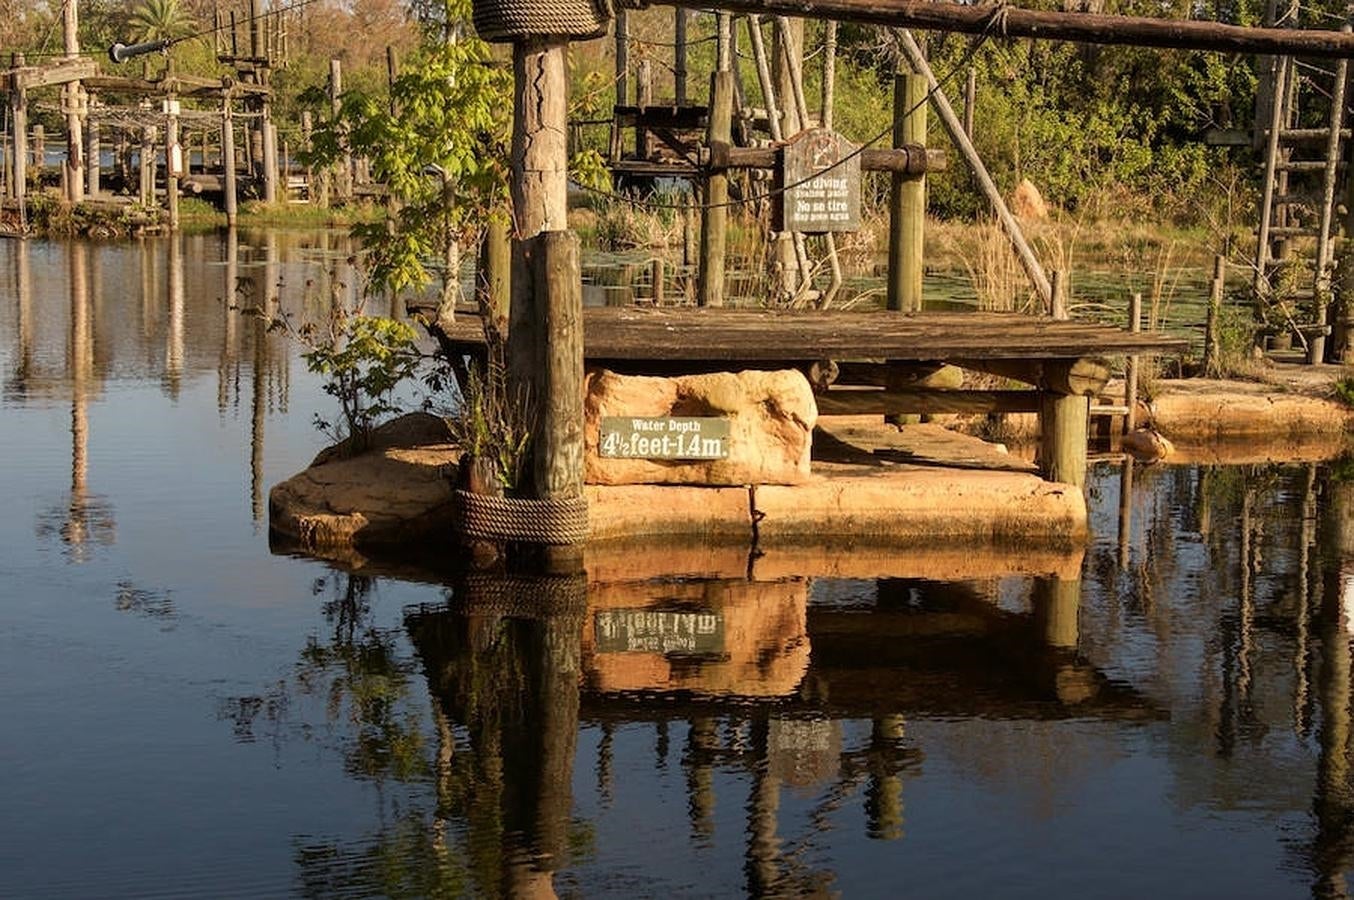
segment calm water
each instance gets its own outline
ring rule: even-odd
[[[1347,462],[1237,467],[1154,467],[1133,473],[1123,543],[1120,469],[1098,469],[1091,488],[1095,537],[1083,560],[945,548],[841,561],[863,580],[797,578],[794,557],[741,558],[663,550],[594,558],[591,583],[422,582],[346,575],[319,562],[269,553],[265,490],[305,464],[323,443],[310,419],[330,407],[288,343],[229,307],[264,306],[303,316],[354,285],[341,244],[317,235],[242,234],[233,245],[215,236],[111,245],[0,242],[0,723],[0,896],[724,896],[746,894],[945,897],[1344,896],[1354,858],[1350,637],[1354,627],[1354,468]]]

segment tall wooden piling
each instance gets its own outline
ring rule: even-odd
[[[337,188],[340,198],[346,203],[351,203],[353,196],[353,159],[344,140],[344,152],[338,165]],[[329,95],[332,116],[337,124],[341,106],[342,82],[342,67],[340,59],[334,58],[330,60]]]
[[[87,146],[85,158],[86,164],[86,192],[89,197],[95,197],[101,192],[101,169],[100,148],[101,136],[99,123],[91,118],[87,120],[85,129]]]
[[[62,89],[63,105],[67,128],[67,152],[64,167],[64,176],[66,187],[66,199],[73,203],[84,199],[84,148],[82,120],[80,112],[82,90],[79,80],[65,83]],[[65,0],[62,5],[63,35],[66,60],[79,59],[77,0]]]
[[[223,94],[221,124],[222,130],[221,147],[223,182],[223,202],[228,227],[234,227],[237,221],[238,199],[232,106],[229,92]]]
[[[514,251],[511,321],[508,338],[509,387],[528,400],[532,411],[531,490],[536,498],[568,500],[582,497],[584,459],[582,393],[583,371],[583,338],[581,278],[578,237],[567,229],[567,113],[566,38],[546,37],[514,43],[514,119],[512,149],[512,194],[519,241]],[[579,571],[582,564],[581,546],[547,547],[544,562],[552,570]]]
[[[15,200],[21,202],[25,199],[29,151],[28,142],[27,92],[23,87],[16,87],[9,92],[12,144],[10,197]],[[25,63],[25,57],[21,54],[13,54],[12,59],[12,67],[22,67]]]
[[[909,176],[895,171],[891,177],[889,246],[889,275],[887,287],[887,308],[896,311],[915,311],[921,309],[924,264],[925,176]],[[910,143],[925,144],[927,121],[926,109],[927,83],[919,73],[904,72],[896,75],[894,82],[894,114],[893,147],[898,148]]]
[[[155,152],[155,144],[157,133],[156,127],[152,125],[142,127],[139,154],[139,195],[141,204],[145,206],[153,206],[155,199],[155,171],[156,167]]]
[[[1041,435],[1039,451],[1039,463],[1042,475],[1048,480],[1083,487],[1085,483],[1087,464],[1087,441],[1089,418],[1089,397],[1042,391],[1040,399],[1040,423]]]
[[[165,101],[166,125],[166,207],[168,213],[168,227],[172,230],[177,230],[179,223],[179,182],[183,172],[183,162],[184,156],[179,141],[179,101],[175,98],[171,97]]]
[[[266,117],[262,125],[263,135],[263,150],[264,202],[269,205],[278,202],[278,175],[279,171],[276,126]]]
[[[717,307],[724,305],[725,291],[725,262],[728,210],[728,181],[726,172],[710,172],[706,179],[705,206],[701,220],[701,231],[697,302],[701,306]],[[732,144],[733,76],[727,69],[711,74],[711,104],[707,129],[707,145],[713,147],[718,143]]]

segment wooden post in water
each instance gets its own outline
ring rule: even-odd
[[[79,80],[64,84],[62,90],[63,104],[67,128],[67,152],[64,167],[67,201],[76,203],[84,199],[84,147],[82,121],[80,112],[82,88]],[[62,7],[64,48],[67,60],[76,60],[79,56],[77,0],[64,0]]]
[[[223,183],[223,203],[228,227],[234,227],[237,221],[238,197],[234,137],[233,115],[230,95],[227,91],[222,98],[222,126],[221,148]]]
[[[544,37],[519,41],[513,45],[514,83],[514,117],[512,151],[512,195],[519,242],[514,249],[511,320],[508,338],[509,384],[532,408],[530,476],[532,495],[542,499],[569,499],[582,497],[584,458],[583,425],[583,334],[581,277],[578,236],[567,229],[567,37]],[[582,546],[548,547],[543,559],[549,570],[574,572],[582,569]]]
[[[155,204],[155,172],[156,168],[155,149],[157,130],[154,125],[147,125],[142,128],[139,156],[140,186],[140,202],[147,207]]]
[[[177,230],[179,223],[179,179],[183,172],[183,153],[179,141],[179,101],[172,95],[165,100],[166,126],[166,207],[168,214],[168,226],[171,231]]]
[[[725,262],[728,210],[728,177],[724,171],[713,171],[707,174],[703,213],[701,219],[701,231],[697,302],[700,306],[715,307],[724,305],[725,291]],[[707,145],[712,147],[719,143],[732,144],[733,74],[725,69],[712,73],[710,90],[711,102],[707,128]]]
[[[1084,488],[1087,468],[1087,444],[1090,398],[1084,395],[1059,393],[1045,390],[1040,392],[1040,432],[1039,463],[1043,477],[1053,481]],[[1066,302],[1053,307],[1054,318],[1062,320],[1067,318]],[[1055,281],[1060,284],[1061,280],[1055,272]]]
[[[1125,403],[1126,411],[1123,423],[1123,433],[1127,434],[1136,428],[1138,383],[1140,362],[1138,354],[1129,355],[1126,363],[1125,382]],[[1128,331],[1136,333],[1141,330],[1142,293],[1135,292],[1130,295],[1128,318]]]
[[[86,155],[86,192],[89,197],[96,197],[101,191],[100,150],[101,133],[98,122],[89,117],[85,126],[87,144]]]
[[[888,284],[887,289],[887,308],[896,311],[916,311],[921,309],[924,264],[925,176],[910,176],[895,172],[891,177]],[[899,72],[894,78],[894,104],[893,147],[899,148],[911,143],[926,144],[926,80],[917,72]]]
[[[26,89],[20,87],[11,90],[9,96],[10,106],[12,147],[10,196],[22,206],[26,193],[28,158],[28,138],[27,97]],[[12,54],[12,66],[16,68],[25,66],[25,58],[23,54]]]
[[[1204,359],[1204,377],[1216,378],[1221,376],[1221,354],[1220,325],[1219,321],[1224,290],[1226,266],[1226,257],[1220,254],[1215,256],[1212,278],[1210,282],[1209,300],[1206,316]]]

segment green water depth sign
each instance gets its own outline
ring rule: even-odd
[[[602,417],[599,434],[599,454],[605,458],[700,460],[725,459],[729,454],[730,420],[722,417],[624,417]]]

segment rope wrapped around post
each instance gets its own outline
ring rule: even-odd
[[[473,23],[478,36],[489,42],[511,42],[548,36],[590,39],[607,34],[612,17],[611,0],[475,0],[473,7]]]
[[[486,495],[457,490],[455,523],[460,534],[466,538],[491,541],[509,541],[564,546],[584,543],[588,534],[587,500],[583,497],[563,497],[547,499],[525,499]]]

